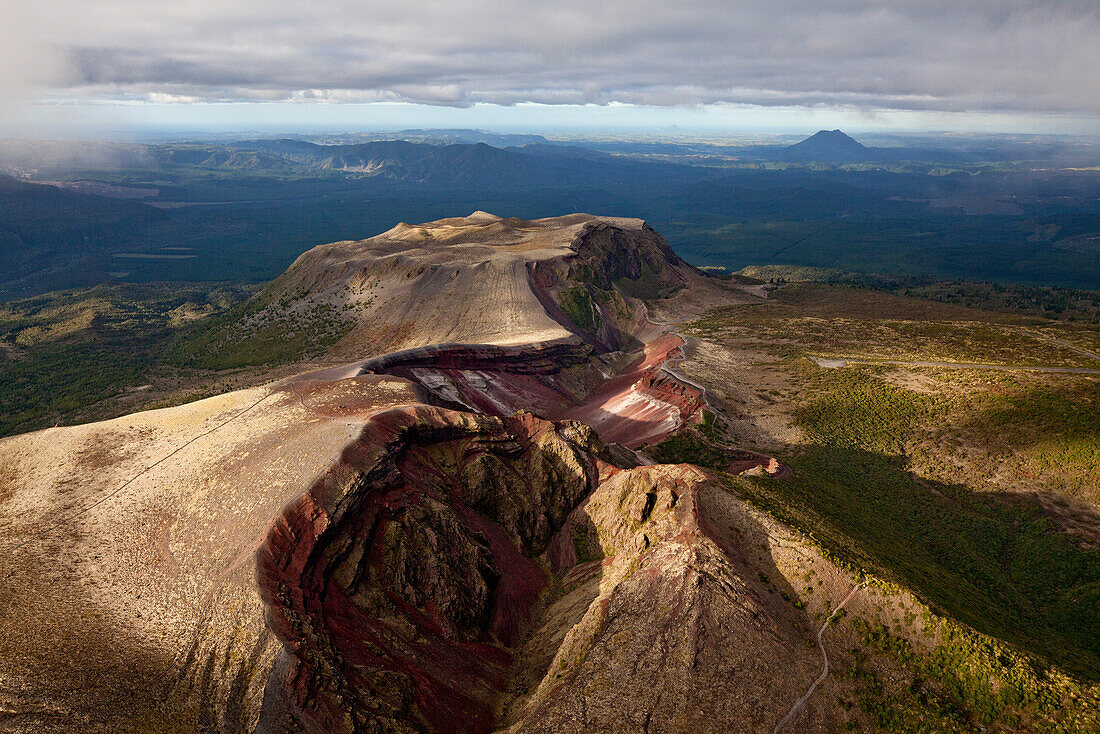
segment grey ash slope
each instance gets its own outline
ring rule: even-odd
[[[587,289],[596,300],[622,280],[627,297],[656,297],[705,278],[677,257],[665,241],[641,220],[577,214],[531,221],[478,212],[466,217],[444,219],[417,225],[402,223],[371,239],[324,244],[305,253],[260,296],[272,305],[251,318],[261,322],[279,311],[306,313],[320,308],[355,314],[355,325],[335,350],[353,358],[436,344],[526,345],[561,340],[581,341],[585,338],[558,309],[557,301],[563,290],[574,287]],[[636,308],[629,308],[620,296],[617,310],[596,304],[601,329],[594,329],[596,338],[615,348],[641,327]]]

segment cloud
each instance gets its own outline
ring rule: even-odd
[[[172,4],[132,0],[36,0],[33,11],[17,11],[0,40],[0,86],[10,88],[46,87],[54,94],[82,100],[409,102],[460,107],[481,103],[696,105],[731,103],[952,111],[1100,113],[1100,8],[1094,0],[878,0],[734,2],[727,0],[560,0],[556,2],[467,0],[313,0],[307,3],[264,0],[192,0]]]
[[[36,87],[58,82],[61,78],[61,58],[39,34],[27,32],[38,25],[35,11],[27,3],[0,3],[0,118],[11,111],[20,103],[32,95]]]

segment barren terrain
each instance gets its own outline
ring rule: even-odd
[[[830,291],[793,303],[792,294],[705,276],[686,264],[642,221],[577,215],[529,222],[476,212],[469,217],[399,227],[375,238],[312,249],[204,343],[215,354],[292,329],[300,340],[319,324],[345,324],[318,360],[264,385],[113,420],[24,434],[0,440],[0,569],[9,580],[0,599],[7,632],[0,641],[0,726],[10,731],[546,731],[767,731],[1089,729],[1096,724],[1095,573],[1095,379],[1088,374],[979,375],[897,365],[822,369],[805,357],[860,333],[861,353],[895,354],[907,329],[924,329],[918,357],[986,333],[998,355],[1020,354],[1027,335],[975,317],[911,326],[902,302],[854,306]],[[950,483],[952,461],[983,478],[965,490]],[[1054,440],[1040,420],[1052,407],[1067,431]],[[986,545],[1007,565],[999,575],[987,569]],[[892,322],[868,329],[866,307]],[[1067,347],[1058,360],[1088,359]]]

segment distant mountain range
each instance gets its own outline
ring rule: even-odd
[[[241,141],[226,148],[211,148],[211,156],[200,161],[206,151],[172,150],[168,152],[170,163],[180,163],[192,158],[201,166],[241,167],[248,155],[252,167],[275,168],[297,166],[355,174],[392,184],[405,184],[438,188],[465,187],[487,189],[596,186],[621,184],[643,176],[686,182],[701,180],[715,175],[711,170],[662,162],[633,160],[584,148],[533,142],[520,147],[497,148],[484,143],[440,145],[393,140],[344,145],[323,145],[290,139]]]
[[[1100,210],[1095,173],[1087,171],[1088,155],[1076,156],[1072,172],[1046,166],[1023,170],[952,164],[963,159],[999,160],[987,152],[906,147],[867,147],[838,130],[822,131],[794,145],[729,146],[632,142],[567,144],[530,140],[519,146],[495,147],[482,142],[441,144],[403,140],[362,141],[360,136],[302,139],[249,139],[227,143],[185,142],[151,145],[0,140],[0,171],[13,171],[18,178],[0,178],[0,252],[8,266],[0,276],[0,299],[114,279],[133,281],[270,279],[311,245],[377,234],[400,221],[424,221],[482,207],[529,219],[588,209],[643,218],[663,228],[683,254],[707,265],[792,264],[1095,287]],[[423,131],[423,138],[442,139],[465,131]]]
[[[395,131],[356,134],[344,137],[328,139],[328,143],[358,143],[395,140],[438,145],[485,143],[497,147],[520,146],[535,143],[550,143],[548,139],[541,135],[525,133],[498,133],[490,131],[470,129],[407,129]],[[318,137],[317,142],[326,142]]]

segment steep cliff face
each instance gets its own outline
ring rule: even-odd
[[[574,246],[577,256],[569,262],[569,279],[590,283],[606,289],[618,287],[626,296],[640,298],[657,298],[670,296],[689,283],[689,276],[696,271],[675,254],[664,238],[646,224],[630,229],[605,222],[594,222],[578,238]]]
[[[370,420],[359,437],[305,495],[291,504],[273,527],[258,554],[258,575],[269,624],[284,645],[287,658],[269,689],[269,726],[286,730],[327,732],[381,730],[489,731],[515,646],[549,577],[536,561],[572,509],[597,486],[601,454],[611,457],[589,428],[577,423],[552,423],[527,414],[501,419],[423,406],[383,412]]]
[[[350,328],[334,353],[357,358],[441,343],[523,345],[559,340],[585,342],[604,351],[622,348],[645,324],[635,298],[667,294],[701,275],[674,255],[664,240],[640,220],[579,214],[530,221],[476,212],[469,217],[444,219],[419,225],[403,224],[367,240],[321,245],[301,255],[284,274],[258,296],[244,322],[233,328],[246,330],[290,315],[305,318],[322,311]],[[561,293],[593,295],[598,313],[589,314]]]
[[[273,732],[455,731],[559,732],[649,730],[756,731],[780,719],[819,661],[811,630],[822,601],[801,603],[786,578],[809,571],[836,575],[830,564],[792,532],[744,503],[716,477],[691,465],[639,465],[635,456],[603,444],[586,425],[573,422],[551,422],[523,413],[505,419],[423,406],[380,412],[309,491],[288,506],[258,551],[257,573],[269,625],[284,647],[267,686],[259,730]],[[831,708],[824,708],[803,722],[812,730],[829,731],[842,724]],[[838,589],[850,582],[841,575],[832,581]]]
[[[702,278],[696,270],[676,256],[665,240],[644,222],[633,220],[628,224],[597,221],[588,222],[577,234],[570,246],[573,254],[563,258],[535,262],[530,265],[532,285],[549,312],[559,320],[570,324],[593,345],[605,350],[618,350],[638,347],[652,331],[641,299],[656,299],[670,296]]]
[[[705,402],[701,390],[674,377],[665,370],[666,363],[679,357],[683,342],[679,336],[664,335],[637,350],[597,354],[581,343],[558,342],[521,348],[460,345],[443,345],[407,350],[362,363],[361,372],[400,376],[418,385],[425,400],[436,405],[504,417],[529,409],[549,418],[578,420],[594,428],[602,439],[633,448],[660,441],[684,425],[698,421]]]
[[[469,217],[445,219],[418,225],[402,224],[370,239],[323,244],[301,255],[286,272],[245,305],[212,342],[229,345],[241,340],[277,339],[281,333],[305,330],[343,335],[328,350],[329,356],[349,360],[437,344],[526,345],[558,341],[580,342],[602,352],[638,347],[648,329],[639,299],[665,296],[705,277],[674,255],[665,240],[640,220],[579,214],[530,221],[476,212]]]

